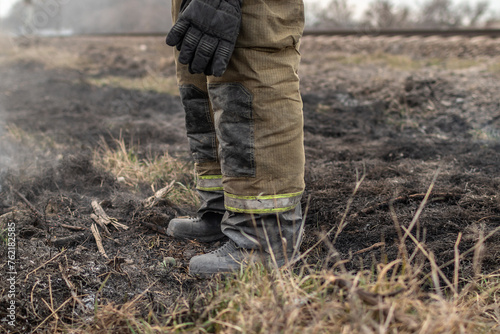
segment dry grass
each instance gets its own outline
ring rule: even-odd
[[[455,249],[455,277],[449,280],[436,263],[434,254],[427,249],[426,245],[415,238],[410,232],[416,225],[431,193],[438,173],[437,173],[412,221],[406,228],[398,224],[397,218],[393,216],[400,240],[400,256],[392,262],[382,262],[373,265],[373,269],[352,273],[346,272],[340,260],[330,270],[320,264],[308,264],[306,256],[300,266],[290,266],[280,269],[266,267],[260,264],[255,264],[225,277],[217,277],[212,280],[210,287],[199,291],[198,295],[189,301],[180,301],[159,318],[151,312],[146,318],[137,311],[140,307],[139,297],[133,302],[122,306],[104,305],[97,308],[92,323],[82,324],[76,333],[178,333],[182,332],[199,333],[415,333],[489,333],[500,332],[500,271],[485,275],[478,273],[466,282],[458,276],[460,260],[467,255],[474,253],[474,266],[480,268],[480,250],[486,240],[493,235],[500,232],[500,227],[480,239],[474,247],[462,254],[458,253],[459,235]],[[324,241],[332,250],[332,257],[324,262],[333,261],[335,256],[333,231],[336,237],[346,225],[347,209],[341,223],[319,239]],[[411,240],[415,245],[415,250],[410,254],[406,249],[405,240]],[[362,175],[358,180],[353,197],[363,180]],[[430,268],[428,272],[423,271],[425,261]]]
[[[168,184],[174,184],[169,194],[169,199],[175,203],[195,207],[199,204],[195,189],[191,186],[194,184],[194,171],[191,164],[179,160],[166,153],[159,156],[148,155],[142,158],[134,145],[126,145],[124,139],[115,139],[115,148],[111,148],[103,139],[93,154],[93,165],[110,172],[115,175],[118,181],[133,190],[137,190],[139,186],[146,184],[155,192]],[[60,153],[71,147],[72,143],[59,143],[49,136],[41,133],[29,133],[14,125],[7,125],[6,131],[0,139],[7,143],[20,147],[34,155],[41,157],[55,156],[59,161],[63,157]]]
[[[443,59],[439,58],[416,59],[408,55],[398,55],[381,52],[374,53],[362,53],[345,55],[343,54],[338,54],[330,57],[326,60],[336,63],[339,63],[343,65],[355,66],[366,65],[376,65],[380,67],[386,67],[397,70],[410,71],[418,70],[427,67],[431,67],[448,70],[463,70],[484,65],[484,62],[476,59],[465,59],[456,57],[452,57]]]
[[[184,204],[192,206],[196,206],[198,201],[195,189],[190,186],[194,183],[194,172],[190,163],[183,162],[171,156],[167,153],[159,156],[152,156],[140,157],[136,148],[132,145],[127,146],[122,138],[115,140],[115,148],[111,148],[103,139],[99,148],[94,151],[93,161],[95,166],[111,172],[123,184],[129,187],[133,190],[142,184],[150,185],[154,192],[168,184],[172,183],[175,185],[169,193],[169,199],[177,204]]]
[[[19,145],[32,151],[34,151],[42,156],[48,154],[48,152],[54,151],[61,150],[68,147],[68,143],[62,144],[57,143],[53,138],[49,136],[42,133],[34,133],[28,132],[15,125],[7,125],[6,127],[5,140]]]
[[[496,73],[500,73],[500,61],[497,61],[488,66],[489,71]]]
[[[176,333],[184,332],[197,333],[402,333],[492,333],[500,331],[500,273],[477,277],[466,285],[455,295],[443,296],[445,289],[440,291],[421,285],[418,278],[422,274],[402,265],[397,270],[394,263],[379,264],[374,272],[365,271],[352,274],[336,274],[331,270],[314,270],[306,265],[297,270],[268,270],[260,265],[254,265],[228,277],[213,279],[210,291],[201,291],[195,301],[181,302],[160,318],[151,315],[146,318],[140,316],[138,310],[142,301],[136,301],[120,306],[110,304],[99,307],[90,323],[82,324],[78,330],[72,329],[75,333]]]
[[[373,54],[359,54],[351,55],[339,61],[343,64],[356,66],[363,65],[372,65],[385,66],[396,69],[401,70],[415,70],[420,69],[424,64],[420,61],[412,59],[410,56],[402,55],[395,55],[384,53],[377,53]]]
[[[30,62],[30,61],[42,63],[49,69],[58,68],[64,68],[79,69],[83,63],[81,57],[76,53],[67,51],[50,46],[46,46],[42,43],[34,45],[30,47],[23,47],[12,41],[7,36],[0,36],[0,64],[4,65],[13,64],[20,61]]]
[[[427,60],[426,61],[427,66],[431,66],[436,67],[440,69],[451,70],[462,70],[471,68],[483,65],[481,61],[473,59],[466,59],[462,58],[450,57],[451,58],[441,59],[438,58]]]
[[[340,278],[330,271],[314,272],[303,268],[298,275],[285,271],[268,273],[260,267],[251,268],[221,283],[220,287],[204,298],[210,301],[192,328],[197,332],[207,331],[219,333],[386,333],[394,332],[405,333],[485,333],[499,328],[497,299],[499,283],[498,275],[488,276],[483,294],[470,293],[470,289],[474,290],[477,282],[469,284],[458,297],[444,298],[437,293],[427,292],[415,283],[417,274],[409,270],[389,274],[392,264],[379,264],[376,273],[362,272]],[[376,296],[377,304],[366,303],[361,292],[366,291],[370,295]],[[351,288],[340,288],[335,282],[345,280],[353,283]],[[402,290],[404,291],[392,297],[382,297]]]
[[[174,96],[179,94],[177,83],[175,77],[163,77],[150,72],[145,77],[135,78],[116,76],[109,76],[97,78],[88,78],[87,81],[91,84],[100,87],[107,86],[116,87],[132,90],[153,91],[159,93],[166,93]]]

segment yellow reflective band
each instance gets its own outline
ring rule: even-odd
[[[291,198],[295,197],[300,196],[302,195],[302,191],[297,193],[288,194],[276,195],[256,196],[239,196],[227,193],[225,193],[225,196],[230,197],[235,199],[250,200],[265,200],[276,199]]]
[[[209,188],[197,186],[196,189],[204,191],[223,191],[223,187],[215,187]]]
[[[198,176],[197,183],[197,187],[195,187],[199,190],[206,191],[223,191],[222,179],[222,175],[208,175],[204,176]]]
[[[209,175],[205,176],[198,176],[198,179],[207,180],[223,179],[222,178],[224,177],[221,175]]]
[[[240,213],[251,213],[258,214],[277,213],[284,212],[292,210],[297,206],[285,207],[287,208],[267,209],[260,209],[262,210],[255,209],[247,209],[249,210],[235,208],[227,206],[225,206],[226,209],[233,212]]]
[[[291,210],[301,203],[300,202],[302,196],[302,192],[288,194],[257,196],[238,196],[225,192],[225,206],[227,210],[240,213],[268,213],[283,212]]]

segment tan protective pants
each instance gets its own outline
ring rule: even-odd
[[[287,212],[299,206],[304,187],[304,170],[303,123],[302,104],[299,88],[298,67],[300,59],[298,48],[304,25],[303,0],[243,0],[242,11],[242,24],[235,50],[226,72],[221,78],[190,74],[186,65],[177,64],[177,76],[182,102],[186,112],[186,125],[190,146],[196,165],[198,190],[206,192],[224,192],[225,210],[237,213],[265,214]],[[177,19],[181,0],[173,0],[172,8],[174,23]]]

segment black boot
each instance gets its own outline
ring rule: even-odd
[[[201,201],[201,205],[196,217],[181,217],[170,220],[167,230],[167,234],[173,237],[183,239],[195,239],[202,242],[212,242],[224,238],[224,235],[221,230],[221,221],[225,212],[224,203],[224,194],[220,191],[210,192],[198,190]]]
[[[217,273],[234,271],[253,262],[260,262],[272,268],[282,266],[293,259],[294,251],[300,244],[302,223],[301,209],[299,204],[295,209],[283,213],[263,214],[251,214],[227,212],[223,218],[222,226],[225,234],[231,239],[220,248],[210,253],[193,257],[190,261],[189,270],[192,275],[208,276]]]

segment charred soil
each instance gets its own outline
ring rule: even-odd
[[[172,305],[206,288],[206,281],[188,275],[187,267],[190,257],[212,250],[221,245],[175,240],[160,233],[172,217],[194,211],[194,207],[176,207],[167,201],[148,209],[142,202],[154,194],[150,184],[137,184],[133,189],[93,163],[93,153],[104,143],[114,148],[117,137],[136,146],[139,157],[168,153],[190,165],[182,108],[176,92],[149,88],[176,81],[172,54],[160,38],[79,38],[12,40],[7,50],[16,50],[0,59],[0,187],[0,229],[5,230],[9,221],[16,224],[16,291],[18,332],[45,329],[43,322],[57,310],[57,319],[66,323],[92,316],[96,305],[121,305],[138,298],[142,315],[162,316]],[[442,40],[396,40],[306,37],[302,45],[303,62],[300,70],[304,105],[307,189],[302,203],[307,214],[302,252],[307,250],[330,231],[326,240],[303,261],[330,268],[342,259],[346,271],[366,269],[379,262],[390,262],[400,255],[400,241],[417,213],[420,217],[410,232],[435,258],[447,276],[453,276],[454,247],[460,234],[459,253],[467,252],[482,240],[481,252],[471,252],[461,260],[461,277],[466,278],[478,273],[499,270],[500,233],[491,233],[500,227],[500,59],[491,54],[468,53],[463,50],[490,49],[500,45],[498,40]],[[125,230],[112,228],[102,239],[107,258],[99,252],[91,230],[92,201],[98,201],[107,214],[129,227]],[[1,280],[0,319],[6,318],[8,282]],[[417,247],[408,236],[405,243],[410,255]],[[188,187],[194,184],[189,174],[178,180]],[[1,259],[7,258],[7,242],[2,238]],[[427,202],[421,214],[417,212],[427,193]],[[430,266],[424,256],[420,254],[422,266]],[[138,87],[123,84],[138,81],[143,83]],[[56,59],[52,56],[63,54],[69,59]],[[1,271],[7,272],[7,263],[2,263]],[[443,44],[451,48],[443,55]],[[464,43],[461,49],[452,43]],[[418,50],[432,50],[419,55]]]

